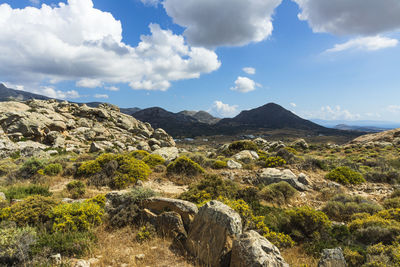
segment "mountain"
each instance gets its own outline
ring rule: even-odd
[[[348,131],[358,131],[363,132],[374,133],[386,131],[392,129],[390,128],[383,128],[372,126],[359,126],[343,124],[339,124],[334,127],[336,129]]]
[[[186,116],[189,116],[196,119],[199,122],[209,124],[215,124],[221,120],[220,118],[217,118],[213,116],[207,112],[203,111],[189,111],[185,110],[180,112],[177,114],[182,114]]]
[[[51,99],[45,96],[32,93],[20,90],[17,90],[6,87],[4,84],[0,83],[0,100],[1,102],[13,100],[25,101],[31,99],[46,100]]]
[[[375,127],[385,129],[393,129],[400,128],[400,123],[398,122],[385,121],[363,120],[356,120],[352,121],[342,120],[329,120],[315,119],[311,119],[309,120],[325,127],[332,128],[336,127],[338,125],[348,125],[356,127],[369,127],[367,128]]]
[[[236,117],[223,119],[216,124],[217,127],[222,128],[254,129],[281,129],[288,128],[302,130],[307,130],[315,132],[327,132],[328,129],[312,122],[301,118],[293,113],[274,103],[270,103],[263,106],[247,111],[243,111],[238,115]]]

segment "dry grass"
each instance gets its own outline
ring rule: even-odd
[[[127,227],[120,229],[109,230],[103,226],[98,229],[97,233],[98,243],[97,247],[93,252],[93,256],[99,259],[98,263],[91,265],[92,266],[160,266],[158,267],[176,266],[189,267],[194,265],[186,261],[185,257],[174,252],[171,248],[171,242],[170,240],[157,237],[139,244],[135,239],[136,230],[131,227]],[[143,260],[138,260],[135,256],[143,253],[145,256]]]
[[[314,267],[318,265],[318,260],[306,254],[301,247],[292,247],[294,248],[290,248],[282,250],[281,253],[286,262],[292,267]]]

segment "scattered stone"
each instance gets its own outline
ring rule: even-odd
[[[50,258],[51,262],[56,265],[60,265],[62,263],[61,254],[54,254],[56,255],[51,255]]]
[[[318,267],[347,267],[347,264],[343,254],[343,252],[341,248],[335,248],[333,249],[324,249],[322,253],[322,256],[318,264]]]
[[[136,256],[135,254],[135,259],[138,260],[144,260],[145,258],[145,254],[137,254]]]
[[[0,201],[5,201],[6,199],[5,193],[1,192],[0,193]]]
[[[300,173],[298,176],[298,181],[303,184],[307,186],[310,186],[311,184],[311,183],[307,175],[303,173]]]
[[[188,252],[200,260],[204,264],[208,266],[228,266],[230,261],[230,253],[232,246],[233,240],[239,236],[242,232],[242,224],[241,217],[233,209],[218,201],[211,201],[201,207],[192,224],[191,224],[186,245]]]
[[[179,152],[178,148],[174,147],[164,147],[159,149],[158,149],[152,152],[152,154],[158,155],[162,157],[167,161],[172,161],[179,157]]]
[[[79,260],[75,263],[74,267],[90,267],[90,263],[88,261],[84,260]]]
[[[257,153],[258,152],[248,150],[244,150],[234,155],[233,158],[236,160],[241,161],[245,163],[249,163],[254,160],[257,160],[259,157]]]
[[[233,245],[230,266],[231,267],[265,266],[282,267],[289,267],[289,264],[287,264],[281,255],[279,249],[271,243],[265,238],[256,232],[252,230],[243,234],[239,238],[234,240]]]
[[[100,263],[100,259],[96,258],[92,258],[87,261],[91,264],[89,265],[96,265]]]
[[[305,150],[309,148],[309,146],[307,142],[303,139],[299,139],[295,141],[290,145],[293,147],[299,149]]]
[[[239,163],[233,160],[228,160],[227,163],[227,167],[230,169],[242,169],[242,164]]]
[[[298,178],[296,176],[291,170],[287,169],[282,171],[278,169],[274,168],[268,168],[261,170],[261,171],[258,176],[258,180],[257,183],[262,183],[266,185],[277,183],[284,181],[288,183],[296,189],[300,191],[307,191],[309,188],[303,184],[299,182]]]

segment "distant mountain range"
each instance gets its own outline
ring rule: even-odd
[[[391,129],[400,128],[400,123],[396,122],[385,121],[363,120],[350,121],[342,120],[328,120],[314,119],[310,119],[310,121],[329,128],[334,128],[337,126],[341,125],[345,125],[349,127],[356,127],[354,128],[362,127],[371,128],[386,129],[384,130]]]
[[[301,130],[313,135],[358,135],[362,133],[348,132],[324,127],[308,120],[303,119],[293,113],[274,103],[270,103],[263,106],[247,111],[243,111],[234,118],[229,118],[219,119],[204,111],[183,111],[176,113],[170,112],[159,107],[155,107],[143,109],[137,108],[120,108],[121,112],[132,116],[144,122],[148,122],[155,128],[163,128],[170,134],[175,137],[188,137],[218,135],[231,135],[255,132],[269,131],[278,129],[297,130]],[[23,101],[30,99],[40,99],[44,100],[49,98],[47,97],[23,91],[11,89],[0,83],[0,101],[18,100]],[[86,104],[92,107],[96,107],[103,102],[91,102]]]
[[[381,132],[393,129],[394,128],[385,128],[370,126],[357,126],[344,124],[340,124],[333,127],[336,129],[350,131],[356,131],[363,132],[374,133]],[[396,126],[395,128],[397,128]]]

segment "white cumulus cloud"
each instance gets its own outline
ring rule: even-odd
[[[373,36],[381,33],[400,30],[400,2],[397,0],[292,0],[300,6],[301,12],[298,19],[307,20],[311,28],[316,32],[326,32],[338,35],[360,35]]]
[[[110,91],[119,91],[119,88],[115,86],[107,86],[103,88]]]
[[[243,93],[245,93],[253,91],[257,88],[255,87],[261,87],[261,85],[250,79],[246,77],[243,77],[239,76],[235,82],[235,86],[230,88],[231,90],[236,91]]]
[[[106,94],[95,94],[94,97],[99,99],[104,98],[102,99],[107,99],[110,97]]]
[[[190,44],[207,47],[228,46],[241,46],[253,42],[259,42],[271,35],[273,29],[272,18],[275,8],[279,6],[282,0],[164,0],[163,5],[168,15],[173,18],[174,23],[186,28],[184,34],[187,37]]]
[[[102,82],[100,80],[94,79],[82,79],[76,82],[76,86],[80,87],[91,88],[101,87],[102,86]]]
[[[172,81],[197,78],[203,73],[209,73],[219,68],[220,63],[215,52],[204,48],[189,46],[182,36],[173,34],[171,30],[162,30],[158,24],[150,24],[151,35],[142,35],[140,43],[134,47],[122,42],[122,29],[121,22],[115,19],[110,13],[94,8],[92,0],[68,0],[68,4],[62,3],[54,7],[43,4],[40,8],[28,7],[21,9],[13,9],[7,4],[0,4],[0,79],[16,83],[27,83],[58,82],[69,79],[88,86],[87,81],[92,80],[107,84],[125,83],[130,85],[133,89],[166,90],[170,87]]]
[[[292,103],[294,102],[290,103],[291,108],[292,107],[296,107],[297,106],[296,103]]]
[[[219,117],[232,117],[238,114],[239,113],[237,105],[232,105],[226,104],[221,101],[215,101],[212,107],[209,111]]]
[[[355,114],[346,109],[344,109],[340,106],[339,105],[332,107],[328,105],[320,108],[320,110],[313,112],[306,112],[304,115],[308,118],[314,118],[326,120],[353,120],[360,119],[362,115],[358,114]]]
[[[376,36],[374,37],[361,37],[349,40],[348,42],[340,44],[336,44],[333,48],[327,50],[326,52],[339,52],[347,50],[359,50],[374,51],[386,48],[395,47],[398,45],[399,41],[396,39],[387,38],[387,37]]]
[[[256,73],[256,69],[252,67],[246,67],[242,69],[244,70],[243,71],[248,74],[250,75],[254,75]]]
[[[52,98],[57,99],[74,99],[79,98],[82,96],[75,90],[63,91],[55,89],[55,88],[47,86],[42,86],[36,89],[27,89],[23,88],[23,90],[42,95]]]
[[[400,113],[400,105],[390,105],[385,109],[390,112],[396,114]]]

